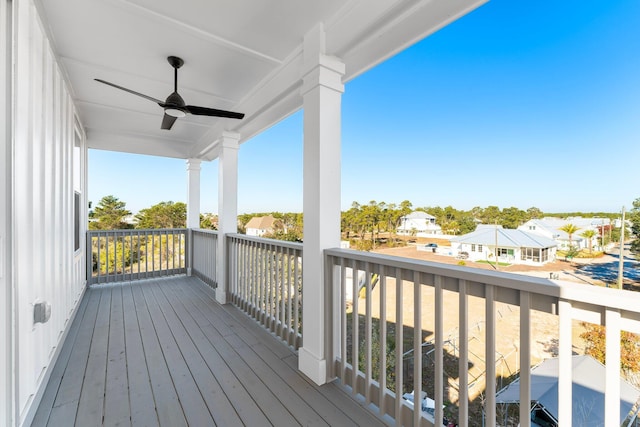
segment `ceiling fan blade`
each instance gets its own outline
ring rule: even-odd
[[[177,117],[174,117],[169,115],[165,113],[163,117],[161,128],[161,129],[166,130],[170,130],[177,119]]]
[[[96,81],[116,88],[130,93],[144,98],[158,104],[162,104],[164,102],[149,96],[118,85],[106,81],[101,79],[93,79]]]
[[[186,111],[194,115],[198,115],[229,118],[242,119],[246,114],[234,112],[203,107],[188,105],[184,107]]]

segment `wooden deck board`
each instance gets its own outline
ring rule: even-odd
[[[286,406],[280,402],[269,387],[260,379],[251,366],[246,363],[224,339],[232,334],[222,335],[215,325],[224,328],[217,322],[218,318],[200,298],[194,298],[191,302],[193,308],[190,312],[195,316],[210,319],[211,323],[206,324],[201,320],[202,331],[211,343],[215,343],[215,349],[220,358],[220,361],[230,367],[243,386],[252,402],[258,405],[265,414],[271,424],[277,426],[294,426],[299,424],[289,412]],[[243,408],[248,402],[239,401],[239,407]]]
[[[122,287],[112,287],[111,292],[111,308],[108,341],[104,418],[104,426],[127,426],[131,424],[130,405],[128,393],[127,363],[126,359],[123,302],[123,294]]]
[[[100,298],[90,350],[86,367],[86,371],[82,387],[76,420],[76,424],[89,427],[102,425],[106,378],[108,341],[110,325],[111,289],[107,288],[99,289]]]
[[[150,379],[145,356],[140,329],[131,286],[123,286],[122,290],[123,294],[123,303],[127,373],[129,388],[128,396],[130,405],[130,420],[132,426],[142,426],[155,427],[159,426]]]
[[[221,337],[216,336],[212,337],[207,335],[202,328],[209,326],[196,323],[194,317],[198,316],[199,312],[196,307],[180,298],[173,288],[166,287],[164,291],[166,298],[175,302],[173,306],[183,323],[185,330],[193,342],[194,348],[203,356],[193,358],[207,365],[208,371],[203,366],[199,366],[197,379],[203,382],[206,388],[216,386],[215,393],[212,389],[212,398],[215,399],[217,393],[224,393],[230,404],[234,406],[235,410],[245,425],[266,425],[270,423],[268,419],[249,393],[232,368],[234,365],[225,361],[225,357],[220,352]],[[216,416],[216,412],[212,411],[217,424],[224,425]],[[237,355],[232,355],[226,359],[237,359]],[[249,366],[243,366],[244,371],[250,371]],[[275,425],[287,425],[279,422]]]
[[[33,426],[86,425],[117,426],[204,426],[267,425],[284,426],[307,425],[385,425],[382,421],[334,384],[319,387],[297,372],[297,354],[232,305],[219,306],[210,288],[195,278],[181,277],[96,286],[87,289],[33,422]]]
[[[132,290],[136,309],[145,357],[145,361],[148,369],[151,387],[158,419],[161,426],[172,427],[186,426],[187,424],[174,386],[162,352],[161,347],[142,292],[142,288],[147,282],[141,282],[136,286],[132,286]]]
[[[205,425],[210,424],[215,420],[216,425],[237,425],[242,424],[233,406],[227,397],[222,391],[213,373],[206,364],[200,353],[189,336],[168,299],[162,294],[162,290],[156,287],[153,291],[155,297],[166,319],[168,326],[185,361],[184,368],[189,369],[190,379],[184,371],[186,385],[190,384],[195,386],[195,390],[189,389],[192,393],[196,392],[200,395],[191,398],[183,393],[179,394],[181,399],[194,399],[198,405],[197,410],[207,409],[207,414],[201,413],[202,420],[195,421],[192,416],[187,418],[191,425]],[[185,413],[196,413],[193,407],[189,409],[185,408]]]

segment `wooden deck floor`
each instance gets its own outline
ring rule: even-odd
[[[296,370],[298,356],[232,305],[220,306],[214,299],[213,292],[197,278],[177,278],[98,286],[87,289],[34,419],[33,426],[214,426],[365,425],[369,426],[384,425],[382,421],[354,400],[337,385],[316,386]]]

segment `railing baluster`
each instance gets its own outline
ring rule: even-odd
[[[380,345],[379,354],[379,376],[378,380],[380,384],[378,402],[379,400],[379,411],[381,416],[385,414],[385,392],[387,388],[387,383],[386,379],[387,373],[387,329],[386,294],[386,272],[383,266],[378,271],[379,276],[378,283],[380,295],[379,308],[380,316],[379,337],[378,337]]]
[[[371,401],[371,390],[372,368],[372,318],[371,295],[371,273],[368,261],[365,265],[365,399],[367,406]]]
[[[459,407],[458,416],[462,426],[466,427],[469,417],[468,409],[469,405],[468,386],[468,342],[469,338],[468,329],[468,304],[467,285],[466,280],[462,279],[458,281],[459,303],[459,355],[459,394],[458,403]]]
[[[403,329],[404,324],[403,317],[403,287],[402,270],[396,266],[395,273],[396,312],[395,335],[395,376],[396,380],[395,401],[395,414],[396,426],[402,426],[403,400],[404,379],[403,378],[403,356],[404,350],[403,346],[404,342]]]
[[[521,291],[520,294],[520,401],[525,403],[520,405],[520,426],[525,427],[531,427],[531,421],[530,414],[531,410],[530,406],[531,398],[531,338],[530,334],[531,330],[530,319],[531,314],[530,310],[531,304],[531,297],[529,292]]]
[[[494,289],[494,285],[485,284],[485,358],[486,372],[485,403],[486,425],[489,427],[495,427],[496,423],[496,375],[495,358],[496,340],[495,333],[496,325],[495,312]]]
[[[355,260],[352,260],[351,266],[352,272],[352,308],[353,306],[352,315],[352,353],[351,357],[352,361],[352,392],[354,395],[358,393],[357,384],[359,365],[359,317],[358,313],[359,309],[358,301],[359,301],[358,295],[359,291],[358,269]]]
[[[413,334],[413,359],[414,363],[413,376],[413,387],[414,409],[413,426],[420,426],[421,415],[422,375],[422,329],[421,325],[422,319],[422,293],[420,276],[420,272],[414,271],[413,274],[414,327]]]
[[[616,427],[620,425],[620,370],[621,363],[620,359],[621,353],[621,333],[620,324],[621,316],[618,310],[607,308],[605,312],[606,342],[605,346],[606,350],[605,365],[605,393],[604,411],[605,427]]]
[[[443,380],[444,376],[444,366],[443,362],[444,344],[444,309],[443,292],[442,277],[438,275],[434,279],[435,290],[434,295],[435,299],[434,303],[435,309],[434,347],[435,351],[435,382],[434,386],[435,416],[435,420],[442,420],[444,415],[443,412],[443,404],[444,400],[443,396],[444,388]]]
[[[558,405],[558,419],[559,425],[566,426],[572,425],[572,330],[571,313],[572,309],[571,302],[564,300],[558,301],[559,315],[559,343],[558,347],[559,359]]]

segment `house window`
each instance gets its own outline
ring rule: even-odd
[[[82,175],[83,171],[81,147],[82,143],[80,134],[76,130],[74,144],[72,155],[72,167],[73,173],[72,178],[74,194],[73,200],[74,238],[74,253],[81,249],[81,235],[84,231],[86,226],[82,225],[83,214],[82,197]]]
[[[81,203],[80,202],[80,193],[74,191],[74,251],[78,251],[80,248],[80,207]]]
[[[534,230],[537,228],[533,225],[530,225],[529,228],[529,230]]]
[[[475,251],[476,250],[476,246],[475,244],[471,244],[471,251]]]
[[[521,260],[527,260],[535,262],[539,262],[548,260],[548,248],[543,249],[535,248],[521,248]]]
[[[478,245],[477,247],[477,251],[480,252],[484,251],[483,250],[483,246],[482,245]]]

